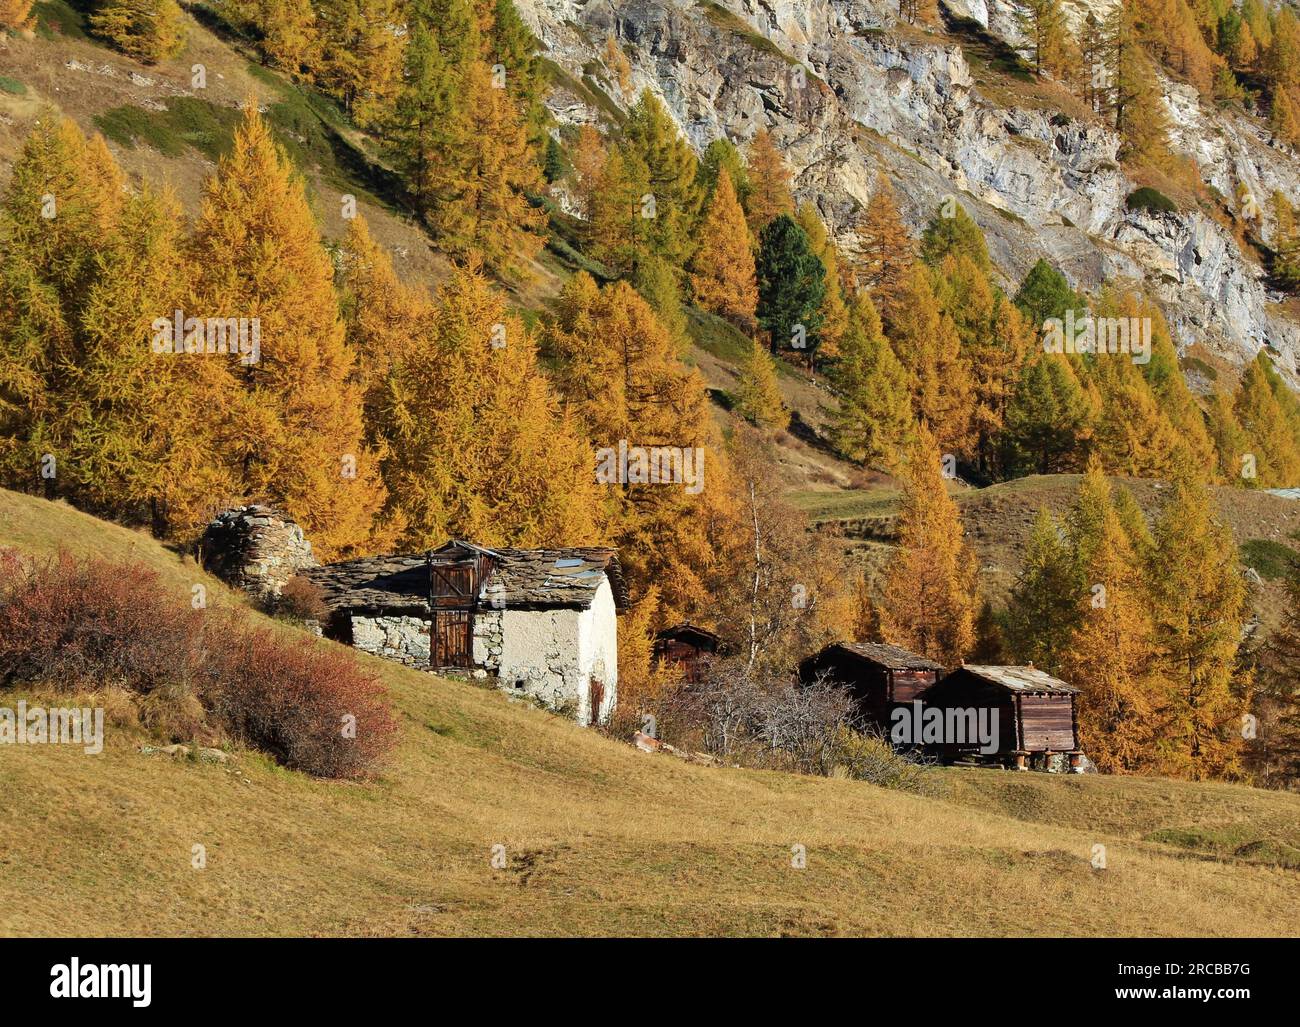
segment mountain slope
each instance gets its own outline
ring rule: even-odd
[[[401,723],[402,743],[381,778],[363,785],[316,781],[244,752],[231,767],[138,752],[147,737],[128,729],[109,730],[104,754],[89,757],[73,746],[0,746],[0,934],[761,934],[1050,934],[1265,935],[1292,933],[1300,888],[1300,796],[1229,785],[1098,777],[1066,778],[956,769],[933,774],[934,797],[900,794],[857,782],[697,766],[642,752],[484,689],[368,660],[382,675]],[[0,543],[43,554],[61,546],[158,567],[183,603],[200,572],[150,539],[43,500],[0,491]],[[194,845],[206,846],[207,869],[190,867]],[[794,845],[807,847],[807,868],[790,865]],[[1097,844],[1106,846],[1106,870],[1090,865]],[[506,868],[491,866],[495,845],[505,846]]]
[[[946,196],[955,196],[984,229],[994,261],[1014,285],[1044,256],[1086,291],[1114,279],[1143,280],[1156,292],[1181,347],[1199,342],[1239,366],[1267,342],[1294,381],[1300,349],[1300,328],[1268,289],[1256,257],[1242,249],[1228,227],[1245,193],[1263,202],[1275,189],[1293,197],[1300,189],[1300,162],[1272,139],[1262,120],[1201,106],[1190,86],[1162,78],[1176,152],[1196,159],[1204,182],[1170,214],[1127,209],[1126,200],[1137,185],[1118,164],[1119,137],[1065,90],[1009,67],[1008,44],[1022,41],[1011,4],[958,1],[947,4],[946,30],[928,32],[897,22],[898,4],[881,0],[723,0],[629,0],[580,4],[567,0],[523,0],[518,6],[546,45],[546,57],[564,72],[549,104],[560,122],[593,121],[648,87],[660,95],[698,149],[724,134],[742,143],[766,125],[795,172],[796,196],[814,202],[847,253],[856,248],[855,215],[868,202],[879,167],[894,181],[910,223],[918,232]],[[1076,26],[1090,7],[1103,15],[1110,3],[1076,0],[1065,5]],[[631,69],[623,79],[609,65],[610,38]],[[1257,230],[1267,239],[1272,229],[1267,209]]]

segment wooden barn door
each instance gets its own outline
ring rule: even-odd
[[[434,668],[472,668],[473,607],[478,581],[476,561],[460,561],[446,563],[430,563],[430,603],[432,615],[430,629],[430,665]]]
[[[439,608],[434,610],[431,628],[431,666],[436,667],[470,668],[472,664],[471,621],[470,610]]]

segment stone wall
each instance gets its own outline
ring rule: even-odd
[[[286,515],[263,505],[250,505],[220,513],[207,528],[200,544],[200,557],[205,568],[261,601],[276,599],[288,580],[302,570],[316,565],[311,544],[304,536],[301,528]]]
[[[503,610],[480,607],[475,613],[473,620],[472,658],[475,665],[494,674],[499,670],[503,648]]]
[[[411,616],[367,616],[355,613],[351,616],[352,642],[354,647],[375,655],[423,669],[428,667],[430,659],[430,621],[426,618]]]

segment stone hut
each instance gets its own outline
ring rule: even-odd
[[[310,542],[306,539],[300,526],[286,515],[269,507],[255,504],[223,512],[209,524],[200,543],[199,556],[204,567],[231,584],[242,589],[259,601],[266,602],[278,598],[289,579],[303,571],[317,565]]]
[[[627,594],[616,552],[602,547],[536,550],[491,549],[455,539],[439,549],[422,554],[373,557],[325,565],[304,572],[322,591],[330,614],[324,634],[371,653],[422,669],[465,672],[494,679],[501,690],[571,712],[582,725],[607,721],[617,701],[617,615],[627,606]]]

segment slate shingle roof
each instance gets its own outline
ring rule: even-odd
[[[580,547],[548,550],[500,549],[495,551],[500,557],[484,585],[483,596],[490,604],[503,600],[506,607],[589,607],[603,579],[608,575],[617,606],[621,609],[627,605],[628,597],[616,551],[607,548]]]
[[[1077,694],[1079,689],[1037,668],[1026,666],[1002,666],[972,665],[966,664],[962,669],[984,680],[1017,692],[1040,692],[1066,694]]]
[[[383,556],[364,558],[315,567],[301,572],[303,576],[323,589],[325,605],[331,610],[354,609],[375,611],[379,610],[428,612],[429,580],[426,559],[423,555],[410,556]]]
[[[624,609],[629,599],[616,551],[605,548],[583,547],[543,550],[503,549],[491,550],[473,547],[493,560],[493,568],[480,589],[481,600],[488,605],[506,608],[589,608],[603,579],[609,578],[617,608]],[[428,610],[429,580],[426,554],[370,557],[311,568],[302,574],[321,588],[330,610],[407,611],[424,612]]]

